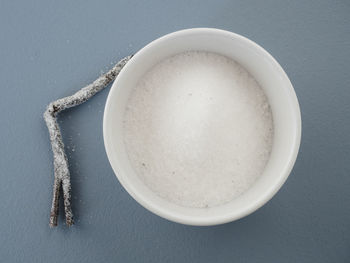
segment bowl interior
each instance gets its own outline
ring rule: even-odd
[[[293,88],[287,76],[277,62],[263,49],[252,41],[233,33],[215,29],[190,29],[176,32],[165,36],[152,42],[141,50],[129,61],[115,81],[108,96],[104,116],[104,138],[107,155],[115,173],[123,186],[141,205],[160,216],[176,222],[194,225],[211,225],[223,223],[238,219],[256,210],[268,201],[280,188],[288,176],[294,164],[300,144],[301,125],[299,105]],[[154,65],[165,58],[175,54],[191,50],[197,50],[213,52],[232,58],[246,68],[260,84],[267,96],[272,110],[274,125],[274,137],[271,155],[264,172],[252,187],[239,197],[226,204],[204,209],[183,207],[169,202],[159,197],[143,184],[134,171],[128,160],[122,136],[123,120],[126,104],[130,93],[137,83],[140,77],[148,71]]]

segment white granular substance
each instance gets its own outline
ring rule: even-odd
[[[268,101],[262,89],[252,76],[241,65],[226,57],[212,53],[197,51],[190,51],[167,58],[156,65],[141,78],[130,96],[124,118],[124,142],[132,166],[139,177],[149,188],[163,198],[179,205],[189,207],[212,207],[228,202],[247,190],[262,173],[268,160],[272,146],[273,132],[273,120]]]

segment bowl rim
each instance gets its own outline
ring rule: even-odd
[[[281,66],[270,53],[253,41],[239,34],[224,30],[215,28],[190,28],[173,32],[165,35],[154,40],[139,50],[130,60],[121,71],[114,82],[108,95],[105,106],[103,120],[103,136],[106,153],[110,164],[117,178],[125,190],[141,205],[153,213],[161,217],[171,221],[188,225],[203,226],[216,225],[231,222],[237,220],[250,214],[257,210],[269,201],[278,191],[286,181],[296,161],[300,146],[301,138],[301,128],[302,130],[300,107],[294,88],[287,75]],[[133,63],[148,49],[155,44],[162,41],[183,35],[194,34],[198,33],[218,33],[230,38],[235,38],[245,42],[261,52],[276,67],[286,83],[291,97],[292,105],[296,119],[295,122],[296,132],[292,150],[285,168],[281,173],[278,179],[278,183],[266,194],[246,208],[241,210],[240,213],[229,214],[224,214],[220,216],[202,218],[186,216],[182,216],[177,213],[170,213],[147,199],[142,198],[135,192],[135,188],[125,182],[119,174],[118,169],[112,159],[111,154],[112,149],[110,148],[109,139],[107,135],[107,124],[110,114],[108,107],[112,99],[112,91],[116,86],[119,76]]]

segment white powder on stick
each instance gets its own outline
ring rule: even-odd
[[[226,57],[212,53],[197,51],[190,51],[167,58],[156,65],[141,78],[130,96],[124,118],[124,142],[132,166],[139,177],[150,189],[166,200],[187,207],[210,207],[219,205],[230,201],[251,187],[264,170],[272,148],[273,130],[272,114],[266,96],[257,82],[241,65]]]

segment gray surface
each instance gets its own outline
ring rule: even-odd
[[[0,1],[0,90],[0,168],[0,262],[350,262],[350,246],[350,140],[350,89],[349,74],[350,52],[350,2],[345,0],[333,1],[221,1],[151,1],[111,1],[107,2],[69,1]],[[88,103],[64,113],[60,118],[71,165],[73,189],[73,206],[77,224],[71,229],[66,229],[61,216],[59,228],[53,229],[48,228],[49,209],[52,191],[52,158],[47,131],[41,116],[47,103],[75,91],[92,80],[113,61],[136,51],[150,41],[162,35],[179,29],[200,26],[221,28],[242,34],[256,41],[272,53],[285,69],[295,87],[301,106],[303,122],[303,136],[299,157],[291,176],[278,194],[265,206],[253,214],[239,221],[215,227],[191,227],[169,222],[150,213],[135,202],[123,189],[115,177],[105,154],[102,136],[102,114],[108,90],[104,91]]]

